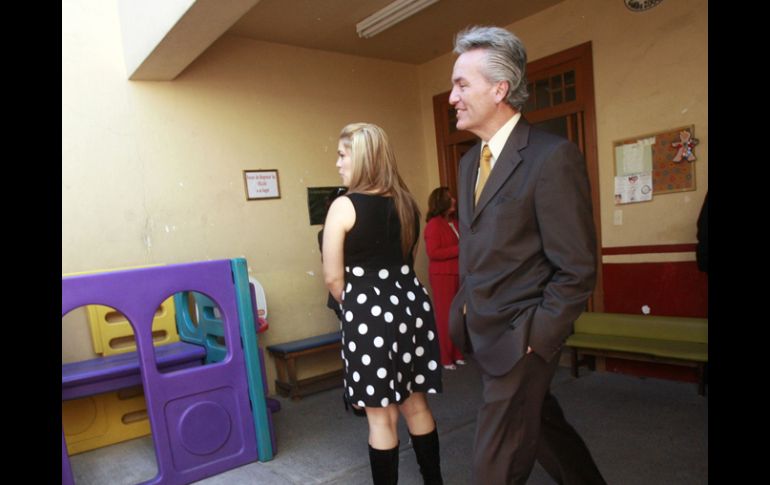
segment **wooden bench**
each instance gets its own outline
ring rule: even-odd
[[[335,351],[339,353],[341,349],[341,331],[337,331],[326,334],[294,341],[271,345],[266,347],[275,360],[277,373],[276,390],[280,395],[294,399],[298,399],[305,395],[336,387],[342,387],[342,369],[337,370],[320,375],[302,379],[297,379],[296,358],[328,351]]]
[[[704,371],[708,358],[708,320],[704,318],[677,317],[589,312],[584,312],[574,324],[574,333],[565,342],[571,349],[571,368],[573,377],[578,377],[579,366],[586,364],[590,369],[595,370],[595,356],[618,358],[686,366],[696,369],[698,382],[698,395],[705,395],[705,380]]]

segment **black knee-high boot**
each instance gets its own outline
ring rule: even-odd
[[[372,476],[374,485],[393,485],[397,484],[398,478],[399,448],[398,443],[395,448],[387,450],[374,449],[369,444],[369,454]]]
[[[410,434],[413,446],[425,485],[443,485],[443,481],[440,468],[440,456],[439,441],[436,427],[433,431],[427,434],[417,436]]]

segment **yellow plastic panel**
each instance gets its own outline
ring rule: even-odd
[[[133,336],[133,330],[128,321],[123,315],[108,307],[100,305],[88,305],[88,319],[91,330],[91,334],[94,352],[107,356],[136,350],[136,345]],[[164,345],[179,341],[175,319],[175,309],[172,296],[164,301],[156,312],[153,324],[153,339],[155,345]]]
[[[62,401],[62,422],[67,444],[68,455],[72,455],[150,434],[150,425],[147,417],[145,400],[140,385],[129,389],[96,395],[74,400]]]

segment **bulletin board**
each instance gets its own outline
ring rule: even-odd
[[[694,149],[688,158],[688,153],[682,153],[682,146],[681,132],[688,131],[691,136],[690,141],[693,148],[698,142],[695,136],[694,125],[690,125],[673,129],[617,141],[613,143],[613,151],[615,158],[615,177],[626,175],[637,167],[643,167],[643,172],[651,172],[653,195],[695,190],[695,162],[697,157]],[[624,154],[632,154],[638,146],[639,157],[625,157],[633,158],[633,162],[624,161]],[[678,154],[682,159],[678,162],[674,161]]]

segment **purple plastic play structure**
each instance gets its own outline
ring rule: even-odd
[[[62,315],[80,306],[98,304],[112,307],[127,317],[134,330],[148,415],[151,426],[158,470],[158,474],[145,484],[180,484],[192,482],[256,460],[259,456],[262,461],[271,460],[272,454],[263,382],[256,389],[249,389],[244,348],[254,349],[256,342],[251,321],[252,333],[247,340],[242,334],[240,323],[250,304],[246,276],[237,274],[236,264],[245,268],[245,259],[192,263],[62,278]],[[155,310],[168,296],[184,291],[195,291],[206,295],[216,302],[221,312],[228,354],[222,362],[178,368],[166,353],[153,346],[152,325]],[[104,371],[105,359],[100,361],[101,370],[75,369],[73,379],[80,379],[78,385],[104,386],[111,379],[120,381],[119,368],[130,374],[129,365],[117,358],[113,368]],[[62,432],[62,484],[73,483],[65,439]],[[63,369],[63,400],[68,387]],[[254,401],[261,403],[252,410],[249,392]],[[82,366],[92,365],[87,363],[75,363]],[[184,346],[175,346],[185,352]],[[120,382],[106,385],[124,385]]]

